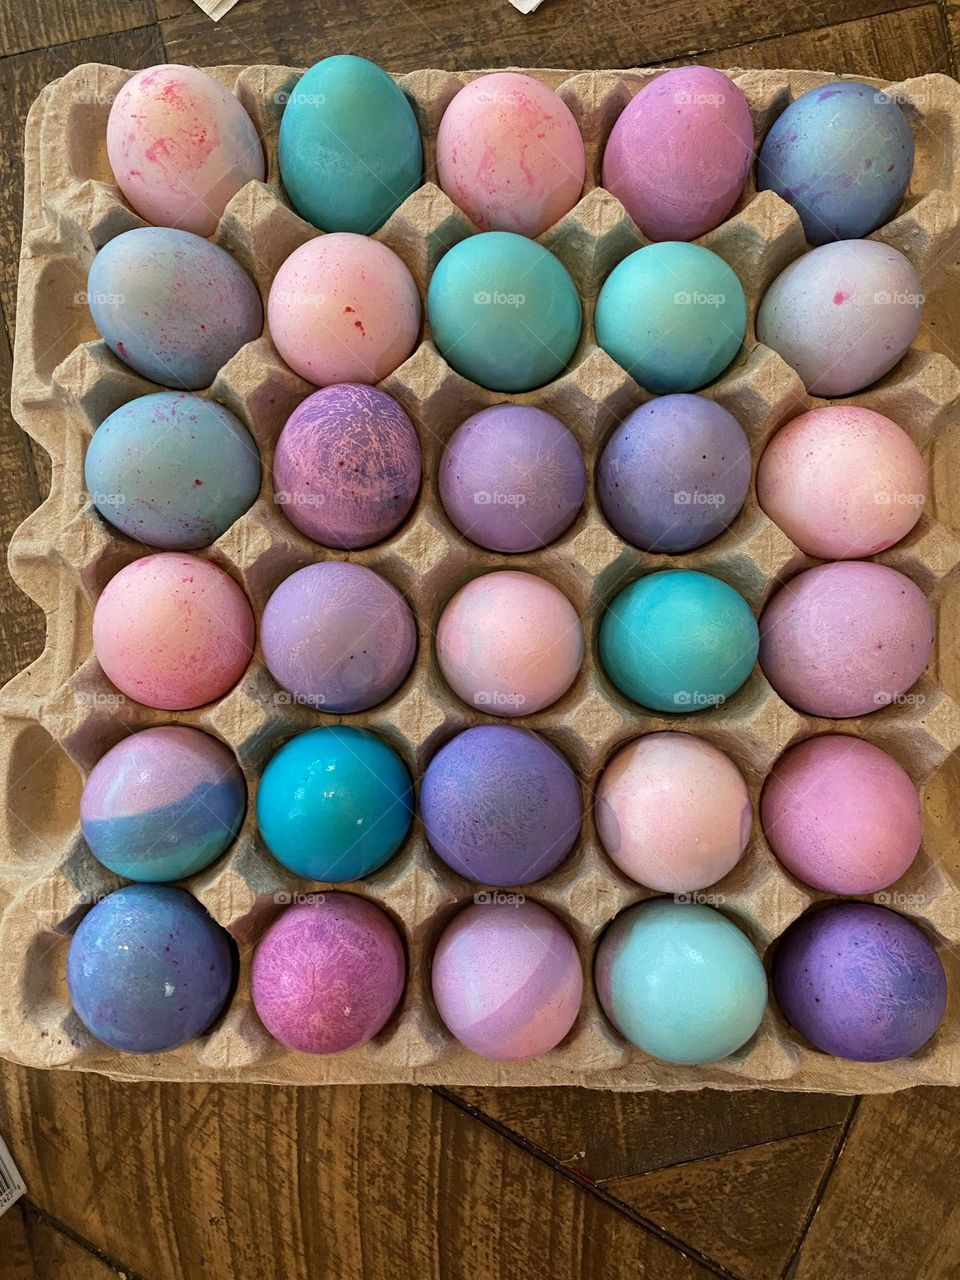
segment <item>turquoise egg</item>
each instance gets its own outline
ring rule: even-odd
[[[767,1002],[767,981],[760,958],[747,936],[722,913],[704,904],[655,899],[627,909],[608,927],[598,947],[595,970],[596,987],[604,1011],[624,1038],[651,1056],[671,1062],[697,1064],[720,1059],[738,1050],[758,1030]]]
[[[730,584],[708,574],[685,570],[666,570],[647,575],[623,589],[610,604],[600,625],[599,648],[602,665],[610,679],[626,696],[645,707],[664,712],[685,713],[702,711],[721,704],[746,681],[756,661],[759,645],[758,625],[745,599]]]
[[[353,727],[329,726],[303,732],[290,740],[274,754],[264,770],[257,795],[257,818],[261,835],[271,853],[285,868],[306,879],[337,883],[365,877],[386,863],[401,846],[412,824],[413,798],[411,779],[399,755],[374,733]]]
[[[746,300],[741,283],[732,268],[716,254],[694,243],[666,242],[645,246],[629,255],[606,278],[596,304],[595,325],[597,343],[642,386],[657,394],[695,391],[716,379],[735,358],[744,339],[747,317]]]
[[[286,101],[279,131],[278,156],[281,179],[296,212],[324,231],[373,234],[421,183],[423,166],[422,141],[411,104],[393,79],[375,63],[352,55],[333,55],[315,64],[301,78]]]
[[[580,300],[571,277],[557,258],[541,245],[523,236],[505,232],[488,232],[471,236],[457,244],[441,259],[430,282],[427,301],[432,338],[447,362],[458,372],[483,387],[500,391],[526,391],[543,385],[559,375],[572,357],[580,335],[582,318]]]

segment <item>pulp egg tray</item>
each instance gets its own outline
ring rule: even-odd
[[[92,605],[113,573],[148,550],[106,525],[83,490],[83,449],[98,424],[122,403],[156,389],[118,361],[98,338],[85,302],[86,273],[98,247],[141,222],[120,197],[107,163],[105,133],[109,107],[130,71],[85,64],[45,88],[29,116],[13,393],[15,417],[52,458],[51,494],[17,531],[9,548],[13,578],[46,613],[46,649],[2,691],[2,815],[0,819],[0,1052],[25,1065],[93,1070],[128,1079],[546,1085],[571,1084],[622,1090],[701,1087],[879,1092],[916,1084],[960,1083],[960,871],[950,755],[960,742],[960,711],[930,672],[907,694],[864,719],[834,723],[799,714],[774,694],[759,669],[724,706],[672,717],[649,714],[619,695],[598,666],[595,634],[604,605],[635,575],[671,565],[705,570],[735,585],[757,613],[782,582],[812,563],[760,511],[754,494],[723,537],[683,557],[651,556],[627,546],[604,522],[591,492],[574,526],[552,547],[508,558],[486,552],[458,537],[438,502],[436,479],[443,443],[468,415],[503,399],[451,371],[425,332],[415,352],[382,386],[411,414],[424,448],[424,483],[415,510],[400,531],[381,545],[345,557],[373,568],[402,589],[418,617],[419,647],[415,669],[389,701],[345,721],[376,730],[399,751],[415,777],[453,734],[488,717],[458,700],[437,671],[432,638],[445,601],[472,576],[505,565],[538,573],[566,592],[585,622],[586,658],[573,688],[548,710],[515,720],[542,733],[568,756],[582,780],[587,817],[574,853],[545,880],[512,891],[547,905],[566,923],[580,948],[586,980],[583,1008],[571,1034],[552,1053],[523,1063],[492,1063],[463,1050],[441,1024],[430,994],[430,960],[438,935],[460,906],[499,889],[458,879],[428,848],[418,819],[402,852],[365,881],[343,886],[385,907],[405,936],[410,974],[401,1006],[379,1036],[362,1048],[329,1057],[291,1052],[270,1038],[251,1005],[249,975],[252,949],[284,905],[325,887],[295,879],[269,855],[255,832],[254,803],[258,777],[274,750],[293,733],[335,719],[298,704],[268,674],[259,648],[240,683],[216,704],[177,715],[148,709],[120,696],[91,654]],[[865,736],[893,754],[924,792],[925,838],[915,865],[881,900],[919,921],[939,945],[953,992],[942,1029],[910,1058],[879,1064],[849,1063],[812,1050],[785,1023],[772,1000],[757,1035],[735,1055],[710,1065],[680,1066],[652,1060],[620,1039],[599,1008],[591,977],[596,944],[606,924],[623,908],[652,894],[621,875],[599,848],[589,803],[599,772],[619,744],[664,727],[698,733],[730,755],[747,778],[755,808],[766,772],[788,744],[829,729]],[[173,1053],[120,1055],[92,1038],[71,1009],[64,979],[70,934],[89,906],[121,883],[87,851],[77,810],[84,777],[103,753],[131,730],[171,722],[194,725],[227,742],[245,770],[250,799],[243,829],[226,856],[185,884],[236,940],[240,958],[238,990],[212,1030]],[[574,430],[591,468],[613,424],[649,396],[595,345],[591,318],[599,285],[616,263],[645,242],[617,200],[597,185],[603,146],[615,118],[654,70],[531,73],[557,88],[581,125],[588,157],[586,190],[576,207],[540,238],[572,273],[584,303],[583,339],[563,377],[515,400],[551,411]],[[290,411],[314,389],[283,364],[265,332],[224,366],[207,393],[239,415],[257,440],[265,467],[261,494],[246,515],[202,555],[224,568],[243,586],[258,615],[277,584],[302,565],[336,556],[297,533],[274,500],[270,466],[275,442]],[[960,226],[960,86],[942,75],[880,86],[902,104],[915,131],[918,159],[903,213],[875,234],[909,256],[925,283],[928,317],[952,259]],[[273,274],[288,254],[318,232],[290,209],[278,180],[276,146],[280,115],[299,73],[287,67],[210,68],[240,99],[262,133],[269,180],[247,184],[228,205],[215,237],[254,277],[265,300]],[[422,291],[443,252],[476,230],[431,179],[437,122],[456,91],[475,74],[424,70],[398,79],[414,103],[424,140],[427,180],[375,235],[404,259]],[[934,490],[946,483],[945,450],[932,445],[957,412],[960,372],[945,356],[921,348],[927,331],[888,377],[855,399],[901,422],[930,460]],[[768,283],[806,247],[798,216],[779,197],[749,186],[729,220],[701,241],[728,261],[743,282],[752,316]],[[756,820],[748,850],[735,871],[697,898],[726,910],[768,960],[770,944],[821,895],[797,882],[774,860]],[[756,459],[780,423],[817,404],[782,358],[755,341],[752,320],[739,358],[706,392],[742,422]],[[928,509],[907,539],[878,558],[916,580],[941,618],[949,608],[960,544]],[[792,98],[832,77],[823,72],[730,71],[751,105],[758,140]]]

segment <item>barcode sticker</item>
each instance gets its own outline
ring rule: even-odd
[[[0,1216],[8,1209],[25,1193],[26,1187],[9,1151],[2,1138],[0,1138]]]

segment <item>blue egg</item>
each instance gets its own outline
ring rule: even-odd
[[[684,242],[663,242],[642,247],[625,258],[606,278],[597,301],[595,315],[596,341],[638,384],[657,394],[694,391],[718,378],[738,354],[746,331],[747,309],[743,288],[734,271],[721,257],[698,245]]]
[[[257,797],[257,816],[261,835],[271,853],[283,866],[306,879],[336,883],[363,878],[385,864],[402,845],[412,823],[413,801],[411,779],[399,755],[373,732],[344,726],[328,726],[298,734],[277,751],[264,770]]]
[[[709,906],[658,899],[632,906],[617,917],[604,934],[598,947],[595,971],[597,991],[606,1014],[626,1040],[653,1057],[682,1064],[698,1064],[724,1058],[744,1045],[758,1029],[767,1003],[767,981],[760,958],[747,936],[724,915]]]
[[[757,189],[774,191],[798,211],[808,243],[819,246],[833,240],[862,238],[894,217],[909,185],[914,163],[914,142],[911,128],[900,106],[883,92],[858,82],[836,81],[811,90],[799,97],[777,118],[763,142],[758,159]]]
[[[603,668],[619,690],[638,704],[661,712],[692,713],[720,705],[746,681],[756,661],[759,645],[759,628],[746,600],[731,585],[711,575],[687,570],[665,570],[643,577],[621,591],[608,607],[600,626],[599,649]]]

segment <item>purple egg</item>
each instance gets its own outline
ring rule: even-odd
[[[548,545],[569,527],[579,511],[586,489],[586,473],[580,449],[572,433],[554,416],[530,406],[503,404],[484,409],[466,420],[451,437],[444,452],[439,479],[440,496],[447,515],[459,531],[483,548],[506,553],[529,551]]]
[[[670,554],[688,551],[714,539],[735,519],[745,501],[751,481],[750,445],[738,421],[720,405],[697,394],[674,394],[656,398],[631,412],[611,435],[600,458],[597,477],[598,499],[608,521],[625,540],[644,550]]]
[[[944,1014],[947,993],[944,969],[932,943],[916,924],[883,906],[842,901],[812,912],[795,923],[778,943],[773,964],[773,989],[788,1022],[820,1051],[856,1061],[885,1061],[909,1055],[926,1043],[937,1029]]]
[[[583,814],[582,799],[576,777],[563,755],[537,733],[512,725],[480,725],[462,732],[440,750],[427,767],[421,787],[420,806],[427,837],[433,849],[449,867],[467,879],[500,887],[532,882],[548,874],[567,856],[577,839]]]
[[[390,696],[406,678],[416,653],[416,628],[411,610],[398,590],[380,575],[360,565],[336,561],[309,565],[286,578],[267,600],[260,628],[265,663],[276,681],[299,703],[332,713],[352,713],[370,708]]]
[[[274,460],[275,499],[293,525],[320,544],[340,549],[355,549],[375,544],[393,533],[410,512],[420,487],[421,453],[417,434],[402,407],[386,393],[365,385],[346,383],[332,385],[311,395],[297,407],[286,422],[277,445]]]
[[[370,901],[346,892],[317,894],[314,901],[290,907],[275,920],[258,945],[253,958],[251,978],[253,1003],[267,1030],[286,1047],[310,1053],[329,1054],[360,1046],[377,1034],[392,1015],[402,996],[406,974],[406,958],[399,933],[387,914]]]

